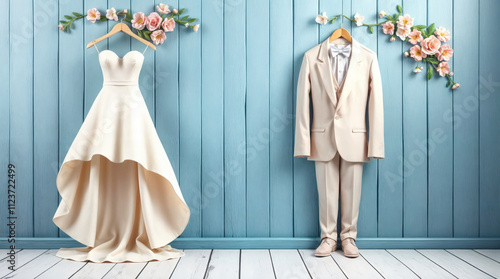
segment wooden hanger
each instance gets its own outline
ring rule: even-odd
[[[109,37],[116,34],[116,33],[123,32],[127,34],[137,40],[145,44],[151,48],[155,50],[156,50],[156,47],[150,42],[140,37],[131,31],[131,30],[128,25],[122,22],[120,22],[114,26],[110,32],[103,36],[99,38],[94,40],[87,45],[87,49]]]
[[[352,43],[352,38],[350,34],[347,30],[343,28],[339,28],[334,31],[330,37],[329,40],[330,43],[336,39],[342,37],[351,43]]]

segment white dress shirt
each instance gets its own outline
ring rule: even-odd
[[[349,66],[349,59],[351,52],[351,45],[334,44],[330,44],[330,48],[329,52],[332,70],[332,72],[339,87],[342,87],[342,82]]]

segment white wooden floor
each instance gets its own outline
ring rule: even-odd
[[[63,260],[55,256],[57,250],[48,250],[24,249],[17,252],[17,270],[13,272],[7,269],[6,254],[7,250],[0,250],[0,278],[47,278],[51,279],[64,278],[144,278],[148,279],[161,278],[255,278],[259,279],[276,278],[422,278],[500,278],[500,250],[478,249],[479,250],[459,249],[442,250],[438,249],[392,249],[386,250],[360,249],[360,256],[356,258],[345,258],[341,250],[334,251],[330,257],[318,258],[313,256],[313,250],[183,250],[187,254],[179,259],[166,261],[143,263],[92,263]]]

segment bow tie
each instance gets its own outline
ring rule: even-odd
[[[341,55],[345,57],[349,57],[351,50],[351,45],[347,45],[344,47],[339,49],[336,45],[331,45],[330,48],[330,52],[332,56],[333,57],[334,57],[340,54]]]

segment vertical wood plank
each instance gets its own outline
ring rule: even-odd
[[[229,0],[224,2],[224,70],[224,113],[224,156],[225,200],[225,237],[239,237],[246,236],[246,153],[245,149],[246,141],[245,111],[246,107],[246,6],[246,0]]]
[[[429,237],[453,237],[453,131],[451,122],[445,120],[444,115],[446,112],[452,109],[452,91],[444,86],[446,80],[441,77],[435,77],[428,82],[428,169],[428,234]],[[441,0],[434,3],[432,7],[428,12],[429,23],[435,23],[437,28],[441,25],[453,33],[452,26],[452,0]],[[453,47],[450,40],[448,44]]]
[[[426,75],[424,70],[421,74],[412,73],[417,63],[412,59],[401,56],[403,61],[403,71],[402,75],[403,83],[403,134],[404,142],[403,167],[404,187],[403,195],[404,215],[404,231],[405,235],[420,236],[426,236],[427,218],[427,123],[427,104]],[[403,5],[404,12],[410,14],[414,20],[414,24],[425,24],[427,19],[427,8],[426,3],[404,0]],[[403,46],[403,51],[409,51],[411,44],[406,41]],[[397,227],[398,233],[402,227]],[[419,63],[419,65],[425,65],[425,63]]]
[[[10,76],[10,159],[11,163],[15,164],[16,176],[16,211],[15,215],[19,217],[16,221],[16,236],[30,237],[33,236],[33,146],[33,46],[33,2],[29,0],[10,1]]]
[[[293,48],[288,46],[293,46],[293,0],[280,0],[278,1],[270,1],[269,19],[270,33],[269,51],[270,97],[269,103],[270,109],[270,171],[270,236],[293,236],[293,128],[294,124],[293,119]]]
[[[479,102],[478,88],[479,82],[479,26],[471,23],[466,20],[460,20],[466,16],[479,17],[479,1],[454,0],[454,24],[452,38],[454,46],[454,56],[453,60],[454,78],[461,83],[461,87],[453,93],[453,110],[446,113],[446,121],[453,121],[454,142],[453,159],[454,173],[453,222],[453,237],[479,237],[479,231]]]
[[[36,12],[35,19],[38,23],[34,31],[34,39],[36,43],[34,47],[34,155],[34,237],[58,237],[58,227],[51,221],[58,204],[58,192],[54,186],[58,171],[58,132],[59,128],[58,115],[58,48],[54,46],[54,42],[58,41],[59,29],[51,27],[58,25],[58,4],[57,0],[46,1],[34,0],[34,8]]]
[[[151,117],[154,123],[156,123],[156,117],[155,88],[155,51],[148,49],[144,55],[144,59],[139,79],[139,87],[144,99]],[[131,1],[131,15],[137,12],[143,12],[146,16],[153,11],[154,7],[154,0],[148,0],[146,1]],[[146,46],[142,43],[137,40],[131,40],[131,49],[139,51],[142,53]],[[156,49],[158,50],[161,48],[159,47]],[[164,45],[160,46],[164,47]]]
[[[201,163],[202,148],[201,135],[201,102],[202,98],[201,79],[201,36],[200,32],[203,33],[204,27],[203,25],[198,32],[180,32],[179,67],[179,96],[180,104],[179,108],[180,118],[180,167],[178,180],[187,204],[188,204],[191,213],[189,222],[182,236],[197,237],[201,236],[202,197],[201,193],[201,176],[202,172]],[[185,7],[189,7],[189,14],[198,18],[197,23],[201,23],[201,0],[180,0],[179,5]]]
[[[314,162],[308,161],[304,158],[294,158],[293,172],[294,174],[294,237],[319,236],[318,195],[315,175]],[[295,115],[296,109],[296,90],[299,72],[303,58],[305,52],[315,46],[319,43],[318,32],[318,25],[310,16],[318,14],[318,1],[302,0],[295,0],[294,3],[294,85],[293,102],[294,106],[293,111]],[[293,133],[295,133],[295,121],[293,127]]]
[[[118,34],[107,39],[108,50],[109,49],[116,53],[120,57],[122,57],[131,50],[131,42],[132,38],[130,36],[122,34]],[[115,8],[117,12],[121,11],[125,9],[129,9],[130,11],[130,6],[131,0],[108,0],[107,8]],[[108,32],[119,22],[113,21],[107,21],[107,28]],[[119,21],[125,16],[119,15],[118,17]],[[100,48],[101,51],[106,44],[101,44],[103,47]]]
[[[5,16],[0,19],[0,24],[5,27],[0,30],[0,36],[5,39],[0,41],[0,60],[5,62],[0,64],[0,83],[4,86],[5,90],[0,91],[0,128],[2,132],[0,134],[0,164],[1,168],[7,169],[8,165],[10,162],[10,156],[9,152],[10,146],[9,140],[10,136],[9,130],[10,114],[10,66],[10,39],[9,35],[10,27],[10,17]],[[10,11],[10,1],[2,1],[0,4],[0,9],[4,11]],[[0,235],[4,237],[8,236],[9,231],[7,226],[0,226]],[[0,204],[4,205],[7,209],[8,199],[7,194],[0,196]],[[8,210],[2,210],[0,213],[0,217],[3,220],[7,220],[8,214]],[[8,186],[6,185],[6,191]]]
[[[203,210],[202,215],[202,236],[221,237],[224,235],[224,155],[223,98],[224,94],[223,89],[223,75],[224,69],[222,64],[224,51],[223,46],[223,0],[219,0],[202,3],[202,21],[201,25],[203,29],[202,34],[202,91],[203,96],[202,103],[202,206]]]
[[[187,29],[186,27],[177,24],[173,32],[166,32],[167,38],[163,44],[158,46],[156,52],[151,49],[147,50],[155,53],[155,71],[150,78],[154,81],[156,108],[156,129],[171,164],[177,177],[179,174],[179,138],[180,134],[179,127],[179,38],[179,32],[193,32],[191,28]],[[178,7],[178,1],[171,1],[168,4],[174,7]],[[156,5],[166,1],[159,0],[155,0],[154,8],[156,12]]]
[[[247,236],[269,236],[269,139],[270,135],[269,124],[269,6],[269,0],[259,0],[257,1],[247,1],[247,14],[252,15],[247,17],[247,42],[248,46],[247,55],[247,116],[246,120],[247,136],[247,202],[248,206],[247,215]],[[251,16],[256,14],[260,16]]]
[[[370,162],[364,163],[362,181],[361,200],[359,208],[358,229],[358,237],[377,237],[377,222],[378,184],[377,178],[378,176],[378,160],[372,158]],[[351,34],[358,42],[376,53],[377,53],[377,39],[379,32],[370,33],[367,27],[359,27],[355,26],[353,29]],[[352,3],[352,9],[365,17],[365,22],[377,22],[378,16],[376,1],[362,2],[357,2]]]
[[[487,34],[493,34],[493,27],[487,23],[495,18],[496,12],[500,7],[499,1],[484,0],[480,0],[479,43],[479,62],[480,68],[479,77],[480,81],[479,94],[480,104],[479,117],[480,121],[479,125],[480,167],[480,209],[479,232],[481,237],[491,237],[500,235],[500,222],[498,222],[498,214],[500,211],[500,204],[498,201],[500,197],[500,187],[498,187],[498,181],[500,181],[500,174],[498,164],[498,159],[500,155],[500,146],[497,141],[500,137],[500,129],[497,127],[500,122],[500,112],[497,105],[500,103],[499,84],[498,52],[496,47],[500,42],[499,38],[495,36],[490,36]]]
[[[80,128],[83,121],[84,95],[84,78],[85,72],[84,59],[85,55],[84,50],[84,31],[86,22],[82,21],[73,24],[74,29],[67,33],[61,34],[59,41],[59,167],[63,161],[72,143]],[[85,13],[83,0],[77,1],[59,3],[59,15],[67,15],[76,10],[80,10],[82,14]],[[59,229],[59,237],[68,237],[68,235]],[[54,182],[54,188],[57,188]],[[59,202],[62,200],[59,196]]]
[[[98,53],[94,46],[93,48],[85,49],[85,59],[84,63],[85,69],[85,85],[84,114],[84,119],[85,119],[89,111],[97,96],[102,88],[103,79],[101,66],[100,66]],[[85,24],[84,35],[85,47],[89,42],[102,36],[107,33],[107,24],[99,22],[92,23],[84,18],[78,24]],[[86,0],[84,3],[84,11],[94,8],[102,12],[101,17],[105,16],[107,2],[103,2],[99,0]],[[97,48],[101,51],[108,48],[106,40],[97,44]]]
[[[378,237],[399,237],[403,236],[403,222],[402,218],[403,208],[403,158],[402,87],[402,82],[401,78],[402,74],[402,42],[397,38],[395,42],[390,42],[390,36],[382,33],[378,37],[378,58],[382,82],[384,98],[385,159],[379,161],[379,184],[378,231]],[[396,4],[402,5],[401,1],[380,0],[378,6],[380,10],[384,9],[389,13],[394,13]],[[382,32],[380,27],[379,32]]]

